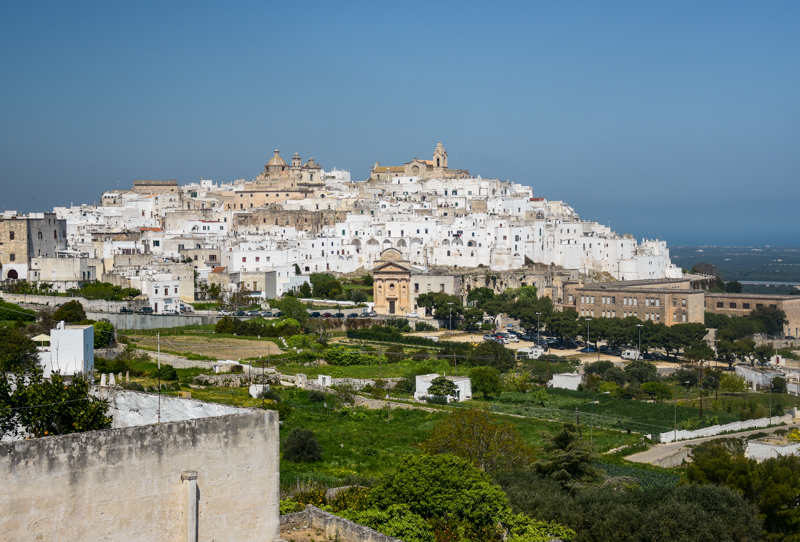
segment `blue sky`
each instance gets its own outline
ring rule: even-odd
[[[800,3],[796,2],[420,2],[227,2],[5,2],[0,22],[0,207],[25,212],[96,201],[105,189],[130,187],[132,179],[177,179],[181,184],[204,178],[220,181],[255,177],[277,147],[286,158],[296,152],[327,167],[350,169],[354,179],[367,179],[371,164],[400,164],[414,157],[428,158],[440,139],[449,153],[451,166],[532,186],[537,196],[567,201],[585,218],[598,220],[637,238],[660,236],[671,244],[800,245]]]

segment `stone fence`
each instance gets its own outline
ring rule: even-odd
[[[660,434],[660,443],[666,443],[683,440],[712,436],[728,432],[734,432],[757,428],[767,427],[770,425],[778,425],[783,423],[790,424],[793,422],[793,414],[788,414],[780,417],[776,416],[769,418],[763,418],[730,423],[723,425],[716,425],[692,431],[685,430],[671,431]]]
[[[109,312],[114,312],[118,313],[122,307],[126,307],[135,310],[149,306],[149,302],[145,299],[140,299],[125,301],[109,301],[100,299],[94,300],[90,300],[80,297],[71,297],[21,294],[2,293],[2,298],[6,301],[18,304],[32,304],[52,307],[54,310],[56,305],[63,304],[72,301],[79,301],[86,311]]]
[[[378,532],[372,529],[324,511],[309,504],[304,511],[280,516],[280,524],[282,535],[288,535],[292,530],[311,529],[321,530],[324,534],[323,539],[332,540],[338,540],[342,542],[402,542],[401,540]]]

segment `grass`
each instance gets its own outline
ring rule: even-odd
[[[191,304],[195,310],[217,310],[219,307],[219,302],[196,302]]]
[[[320,374],[332,376],[338,378],[391,378],[408,376],[413,371],[425,369],[425,372],[434,372],[451,374],[450,361],[430,359],[417,362],[402,362],[379,365],[335,366],[327,365],[319,366],[285,365],[277,364],[276,368],[280,372],[288,374],[304,373],[310,378],[315,378]]]

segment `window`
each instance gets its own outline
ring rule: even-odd
[[[571,304],[573,301],[573,295],[570,294],[568,297],[568,300]]]
[[[743,304],[742,308],[745,309],[750,309],[750,304],[748,303],[743,303]]]
[[[722,302],[717,302],[717,308],[722,308],[724,307],[724,303]]]
[[[176,286],[174,289],[174,294],[178,295],[176,294],[178,294],[178,289]]]
[[[258,262],[260,261],[260,257],[255,257],[255,261]]]
[[[10,257],[10,261],[15,261],[15,254],[10,254],[9,257]]]
[[[180,250],[184,250],[184,246],[183,244],[179,244],[178,247],[179,252]]]
[[[208,256],[210,262],[211,261],[215,261],[217,260],[216,255],[212,254]]]
[[[677,299],[673,299],[673,307],[677,307]]]
[[[590,303],[593,304],[595,303],[594,296],[591,296],[591,298]]]
[[[154,292],[157,296],[159,292],[159,289],[157,288],[156,289],[155,287]]]
[[[447,251],[447,256],[448,256],[452,255],[450,254],[450,250]]]
[[[440,284],[440,292],[444,293],[445,291],[445,284]]]
[[[414,285],[414,289],[415,293],[418,292],[419,292],[419,283],[415,283]]]
[[[611,304],[616,304],[616,300],[615,296],[612,296],[611,299]]]
[[[246,257],[242,257],[242,262],[246,262]]]
[[[685,299],[680,300],[682,301],[682,306],[684,306],[684,308],[687,304],[687,300]]]
[[[15,239],[15,232],[11,231],[9,234],[10,241]],[[41,235],[40,233],[40,237],[41,239]]]
[[[760,309],[763,308],[763,304],[756,304],[756,309]]]
[[[729,304],[731,309],[736,309],[737,307],[737,303],[733,302]]]
[[[153,246],[160,246],[160,241],[156,240],[153,241]]]

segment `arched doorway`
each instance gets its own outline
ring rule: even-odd
[[[16,270],[14,269],[10,269],[7,275],[8,280],[9,279],[18,279],[18,274]]]

